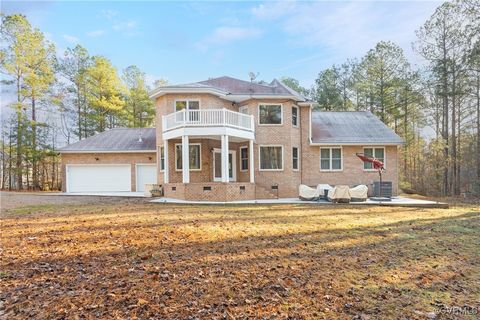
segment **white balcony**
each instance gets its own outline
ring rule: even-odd
[[[254,116],[225,109],[184,110],[181,111],[162,116],[162,125],[163,139],[169,139],[185,135],[194,136],[199,136],[220,135],[225,134],[247,139],[254,139]]]

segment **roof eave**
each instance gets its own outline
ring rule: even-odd
[[[327,142],[311,142],[310,145],[315,146],[394,146],[403,145],[406,143],[404,142],[341,142],[329,141]]]
[[[153,99],[169,93],[209,93],[220,96],[225,96],[229,94],[228,92],[211,87],[207,87],[197,88],[181,86],[176,86],[178,87],[161,87],[154,90],[150,92],[149,97],[151,99]]]
[[[98,153],[155,153],[156,151],[155,149],[147,150],[60,150],[62,149],[56,151],[61,154],[74,154],[83,153],[87,154]]]
[[[241,100],[241,101],[253,99],[289,99],[301,102],[305,100],[303,98],[291,95],[279,95],[269,94],[271,95],[265,94],[233,94],[226,96],[229,98],[235,100]]]

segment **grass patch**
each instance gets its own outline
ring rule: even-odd
[[[438,311],[437,305],[459,306],[476,304],[480,298],[480,216],[478,207],[443,209],[424,209],[376,207],[274,205],[236,206],[186,206],[153,204],[124,203],[81,206],[37,206],[18,209],[2,220],[2,255],[0,268],[5,274],[0,282],[0,294],[8,318],[106,318],[263,318],[334,319],[355,318],[385,319],[398,318],[423,319],[425,314]],[[440,318],[449,316],[437,314]]]

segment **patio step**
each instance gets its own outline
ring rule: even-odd
[[[255,187],[255,195],[256,199],[275,199],[277,198],[276,194],[273,193],[269,190],[265,188],[260,186],[257,184]]]

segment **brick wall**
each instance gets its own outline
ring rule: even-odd
[[[254,155],[255,183],[267,190],[271,190],[271,185],[278,185],[278,193],[279,197],[298,197],[298,186],[301,182],[301,175],[299,170],[293,170],[292,165],[292,147],[298,147],[301,155],[301,119],[299,119],[299,126],[292,126],[292,108],[295,103],[291,100],[258,100],[252,99],[242,104],[242,106],[247,106],[249,114],[254,115],[255,119],[255,132]],[[264,171],[260,170],[259,157],[259,145],[283,145],[283,169],[280,171]],[[282,125],[260,125],[258,119],[258,106],[263,103],[278,103],[282,105],[283,111],[283,120]]]
[[[363,152],[363,146],[343,146],[343,170],[339,172],[328,172],[320,171],[320,146],[309,146],[309,129],[310,125],[309,112],[309,107],[299,107],[299,126],[292,126],[292,107],[296,104],[291,100],[260,100],[252,99],[235,106],[229,101],[224,100],[209,94],[168,94],[157,99],[157,146],[163,145],[161,130],[161,116],[174,111],[174,101],[184,99],[198,99],[202,109],[214,109],[227,108],[238,112],[239,106],[247,106],[248,113],[255,116],[254,166],[255,176],[255,184],[271,191],[271,185],[278,185],[278,197],[297,197],[299,184],[315,185],[319,183],[356,185],[357,184],[371,184],[378,179],[378,173],[364,170],[362,162],[355,156],[355,152]],[[215,139],[190,139],[190,143],[200,142],[202,155],[202,171],[190,171],[190,179],[191,183],[209,182],[213,181],[213,162],[211,149],[220,147],[220,136]],[[283,169],[279,171],[260,171],[259,166],[259,145],[283,145]],[[258,106],[262,103],[280,103],[283,107],[283,125],[258,125]],[[393,181],[393,193],[398,193],[397,146],[389,146],[385,148],[386,156],[387,170],[384,175],[385,181]],[[181,143],[180,139],[169,141],[169,169],[171,183],[182,183],[182,171],[175,171],[175,143]],[[244,172],[240,171],[240,146],[248,146],[248,141],[242,142],[232,142],[230,137],[229,150],[236,150],[237,182],[249,182],[249,171]],[[300,170],[292,170],[292,147],[299,147],[299,162]],[[163,173],[159,172],[158,181],[163,183]]]
[[[131,191],[136,191],[136,173],[135,164],[151,164],[156,163],[156,155],[153,151],[152,153],[75,153],[68,153],[62,154],[61,159],[62,181],[62,191],[66,193],[66,164],[99,164],[103,165],[108,164],[131,164]]]
[[[379,180],[378,172],[364,170],[363,162],[354,154],[358,153],[362,153],[364,147],[371,147],[369,146],[342,146],[343,166],[343,170],[338,172],[329,172],[320,170],[320,146],[309,146],[309,127],[306,123],[302,128],[303,135],[302,144],[302,183],[307,185],[314,186],[321,183],[333,185],[345,184],[351,186],[359,184],[364,184],[369,186],[370,191],[372,183]],[[383,181],[392,181],[394,195],[398,194],[398,157],[397,146],[385,146],[386,162],[386,170],[383,175]],[[302,119],[307,120],[309,116],[308,108],[302,108]],[[334,148],[340,146],[330,146]]]
[[[195,139],[189,138],[189,144],[200,143],[201,145],[201,170],[190,170],[190,182],[194,183],[201,182],[213,182],[214,159],[212,149],[221,149],[221,144],[220,140],[214,139]],[[183,175],[181,170],[175,170],[175,144],[181,144],[181,139],[171,139],[169,142],[169,160],[168,158],[169,166],[169,183],[182,183]],[[249,182],[249,172],[244,172],[240,171],[240,146],[248,146],[248,142],[229,142],[229,151],[235,151],[236,171],[236,180],[240,182]],[[164,182],[164,173],[160,170],[158,173],[158,182]],[[163,146],[163,140],[162,143],[159,147]]]
[[[179,183],[171,183],[164,185],[164,191],[165,197],[179,199],[197,201],[210,201],[223,202],[227,201],[250,200],[255,199],[255,184],[235,182],[228,183],[214,182],[207,182],[205,183],[191,183],[187,184]]]

